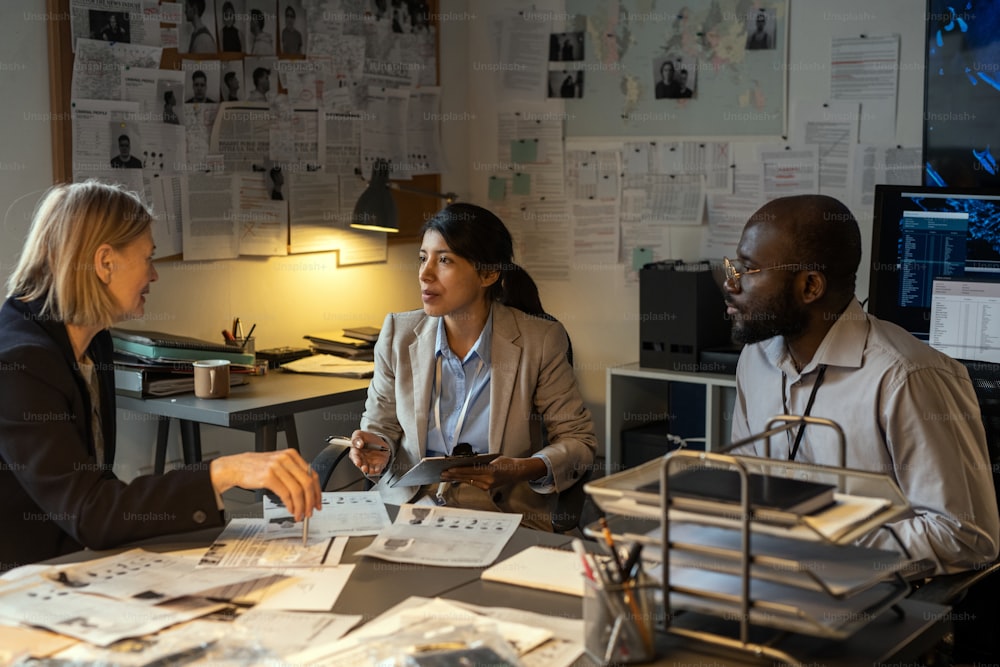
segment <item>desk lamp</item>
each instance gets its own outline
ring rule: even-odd
[[[350,226],[357,229],[398,233],[399,229],[397,207],[390,191],[396,190],[441,198],[450,204],[458,198],[453,192],[443,193],[412,187],[389,181],[390,165],[389,160],[377,159],[373,164],[369,184],[359,198],[354,209]]]

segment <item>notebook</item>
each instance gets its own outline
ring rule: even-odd
[[[749,477],[750,505],[755,509],[776,510],[798,515],[810,514],[833,503],[836,486],[797,479],[751,473]],[[671,475],[669,489],[679,508],[684,505],[683,499],[718,503],[738,504],[740,500],[741,485],[738,471],[713,468],[689,468]],[[660,495],[660,485],[659,480],[639,487],[638,491]]]

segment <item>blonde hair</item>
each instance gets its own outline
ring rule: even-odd
[[[17,264],[7,283],[8,295],[27,301],[43,299],[41,315],[71,325],[108,327],[115,323],[119,306],[98,276],[94,262],[97,249],[105,243],[119,251],[145,233],[152,221],[151,214],[137,195],[119,186],[89,180],[81,183],[57,185],[49,189],[36,208],[26,240]]]

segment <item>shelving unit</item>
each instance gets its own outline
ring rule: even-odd
[[[709,451],[720,449],[729,443],[731,426],[730,421],[736,398],[736,381],[734,375],[698,372],[673,371],[640,367],[638,362],[609,368],[607,372],[606,399],[605,468],[609,474],[621,470],[623,457],[621,438],[621,430],[671,416],[669,393],[671,382],[699,386],[703,389],[705,415],[703,435]]]
[[[647,552],[660,551],[664,631],[686,638],[770,658],[786,664],[801,665],[786,639],[798,636],[844,641],[892,608],[900,613],[897,603],[911,590],[902,573],[913,564],[902,555],[854,546],[853,540],[909,511],[909,503],[889,476],[872,472],[772,459],[683,450],[589,483],[585,488],[600,508],[610,515],[615,541],[644,543]],[[835,485],[837,504],[806,516],[791,514],[762,521],[762,514],[751,507],[748,483],[750,473],[820,482]],[[670,495],[670,475],[690,466],[736,470],[741,480],[741,501],[698,512],[681,510]],[[678,610],[733,622],[728,633],[710,632],[675,624]],[[856,507],[872,501],[878,510],[858,510],[846,527],[829,520],[848,505],[850,488],[866,488],[867,494]],[[805,420],[840,428],[828,420],[779,416],[755,439],[765,439]],[[766,642],[758,639],[765,630],[773,634]]]

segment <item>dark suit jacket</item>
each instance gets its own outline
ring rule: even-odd
[[[527,458],[542,450],[551,463],[557,492],[572,486],[593,462],[596,438],[590,414],[583,402],[567,357],[568,336],[561,324],[494,303],[491,360],[489,451],[513,458]],[[360,428],[382,435],[393,451],[391,469],[376,485],[386,503],[403,503],[411,500],[421,487],[388,487],[389,483],[417,463],[425,454],[434,374],[436,337],[439,318],[429,317],[421,310],[387,315],[375,349],[375,374],[370,387]],[[486,492],[464,484],[454,485],[449,494],[449,504],[472,509],[523,513],[522,525],[551,531],[551,513],[555,510],[556,494],[540,494],[524,482]]]
[[[116,429],[112,339],[107,331],[98,332],[87,349],[99,376],[101,425],[104,438],[104,461],[96,462],[91,420],[92,410],[88,388],[77,367],[67,331],[63,323],[40,316],[40,302],[22,302],[10,297],[0,309],[0,535],[0,571],[87,547],[101,549],[156,535],[193,530],[223,523],[206,463],[156,476],[140,476],[127,485],[113,474]]]

